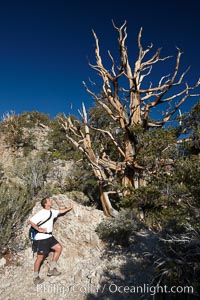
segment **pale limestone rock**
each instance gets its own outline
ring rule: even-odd
[[[6,264],[6,260],[3,256],[0,260],[0,268],[4,266]]]
[[[62,271],[62,275],[58,277],[47,277],[47,273],[51,259],[51,255],[45,260],[41,268],[40,276],[46,280],[42,286],[36,287],[33,284],[33,266],[36,255],[33,256],[29,242],[27,248],[18,254],[19,263],[15,265],[5,267],[5,272],[1,274],[0,285],[3,287],[1,295],[2,299],[16,300],[14,299],[27,300],[33,299],[36,300],[46,299],[51,300],[60,300],[64,299],[75,300],[82,300],[86,299],[86,293],[89,289],[91,283],[97,285],[101,273],[105,267],[100,255],[105,247],[104,243],[100,240],[95,230],[97,226],[105,217],[102,211],[81,205],[70,199],[65,195],[53,195],[53,206],[55,209],[69,205],[69,203],[73,203],[73,210],[67,213],[63,216],[58,217],[54,226],[54,235],[63,246],[63,251],[58,263],[58,268]],[[23,231],[21,239],[27,239],[29,227],[27,219],[24,225]],[[41,209],[40,203],[38,202],[29,217]],[[2,264],[6,261],[2,260]]]

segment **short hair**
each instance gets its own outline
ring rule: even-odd
[[[41,205],[44,209],[45,207],[45,205],[47,201],[48,197],[46,197],[42,199],[41,201]]]

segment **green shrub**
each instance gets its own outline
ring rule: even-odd
[[[30,156],[25,160],[23,159],[20,160],[18,159],[15,164],[13,170],[14,175],[19,178],[24,186],[28,189],[31,196],[32,197],[36,196],[39,191],[43,187],[46,180],[46,177],[52,165],[51,161],[46,153],[40,152],[34,157]]]
[[[128,210],[122,210],[116,218],[109,218],[105,219],[102,223],[100,223],[96,230],[99,235],[101,239],[107,242],[117,244],[117,245],[128,246],[129,244],[129,240],[131,235],[138,230],[141,226],[141,225],[134,215],[133,213]]]
[[[17,249],[17,245],[13,245],[13,238],[15,238],[23,222],[27,216],[30,212],[34,205],[34,201],[31,200],[29,193],[27,189],[23,189],[17,185],[7,185],[3,183],[0,187],[0,191],[1,195],[0,202],[1,209],[0,214],[0,237],[1,243],[0,247],[8,246],[11,248]]]
[[[66,134],[64,129],[61,123],[60,119],[63,115],[58,115],[55,119],[51,121],[50,126],[51,130],[49,131],[48,138],[50,146],[49,145],[49,150],[52,154],[52,158],[55,159],[61,159],[68,160],[72,159],[74,160],[78,160],[81,158],[81,154],[66,138]]]
[[[200,232],[195,230],[189,225],[186,224],[180,228],[175,229],[176,233],[167,233],[166,231],[162,233],[158,247],[159,251],[151,258],[154,263],[154,282],[155,286],[159,281],[159,285],[167,285],[168,287],[175,286],[192,286],[194,289],[194,293],[200,295],[200,284],[198,279],[200,275]],[[178,233],[177,231],[181,231]]]

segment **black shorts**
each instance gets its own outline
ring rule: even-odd
[[[34,252],[37,252],[37,254],[42,254],[46,255],[50,252],[52,247],[59,243],[53,236],[50,237],[46,239],[40,240],[34,240],[33,243],[33,248]]]

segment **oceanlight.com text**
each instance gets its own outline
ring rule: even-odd
[[[117,293],[126,294],[147,294],[154,295],[158,293],[168,294],[170,293],[174,294],[178,293],[179,294],[184,293],[189,294],[193,294],[194,291],[192,286],[173,286],[169,288],[167,285],[159,286],[161,285],[152,286],[154,285],[145,284],[136,286],[132,285],[133,286],[121,285],[119,286],[115,284],[110,284],[109,287],[109,292],[113,294]]]
[[[193,294],[194,290],[192,286],[175,286],[169,287],[166,285],[160,286],[162,285],[152,285],[148,284],[138,285],[117,285],[113,283],[109,284],[105,284],[96,286],[91,284],[75,284],[69,285],[51,284],[47,284],[43,283],[43,284],[37,286],[37,293],[54,294],[60,295],[79,294],[102,294],[106,293],[115,294],[147,294],[151,295],[160,294]]]

